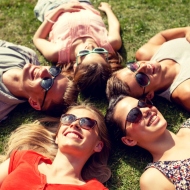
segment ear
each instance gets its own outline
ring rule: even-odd
[[[96,152],[101,152],[102,148],[103,148],[104,144],[102,141],[98,141],[98,142],[95,147],[94,150]]]
[[[121,139],[124,144],[128,146],[133,146],[137,145],[137,141],[134,140],[127,136],[123,137]]]
[[[31,106],[35,109],[37,110],[41,110],[41,106],[38,101],[33,100],[30,96],[28,100],[28,101]]]
[[[151,100],[152,98],[153,100],[154,95],[154,91],[152,91],[148,92],[148,94],[146,96],[147,98]]]

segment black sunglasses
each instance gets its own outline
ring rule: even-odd
[[[84,129],[86,130],[90,130],[91,129],[96,125],[97,125],[97,121],[90,118],[86,117],[77,118],[75,115],[71,114],[63,114],[60,119],[60,122],[65,125],[69,125],[73,123],[74,121],[79,120],[79,126]]]
[[[125,133],[126,135],[126,126],[127,122],[133,123],[137,123],[141,120],[143,115],[142,114],[141,110],[138,108],[142,108],[149,107],[149,108],[153,106],[153,104],[150,99],[145,98],[144,100],[139,100],[137,106],[137,107],[132,108],[129,112],[126,118],[125,125],[124,135]]]
[[[52,65],[48,71],[53,77],[54,78],[49,78],[47,77],[43,78],[40,84],[41,84],[41,86],[45,91],[44,97],[41,105],[41,110],[43,106],[47,95],[47,93],[51,88],[53,86],[54,80],[61,72],[62,71],[62,67],[53,66]]]
[[[150,80],[148,76],[144,73],[142,72],[137,72],[135,76],[136,80],[141,87],[145,87],[149,85],[150,84]],[[138,63],[139,62],[132,61],[127,63],[127,68],[129,68],[132,72],[136,72],[140,66]]]

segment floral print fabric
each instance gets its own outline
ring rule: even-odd
[[[150,163],[146,166],[145,170],[151,167],[158,169],[161,172],[173,183],[176,189],[177,190],[189,190],[190,188],[190,158],[184,160],[168,161],[161,161]],[[182,124],[181,128],[190,128],[190,119],[187,120],[187,121]]]

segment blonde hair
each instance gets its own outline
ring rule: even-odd
[[[92,155],[91,156],[88,160],[84,166],[82,171],[82,175],[84,180],[88,180],[94,178],[94,177],[103,183],[107,181],[110,177],[111,176],[111,172],[107,164],[109,156],[110,148],[111,145],[110,144],[108,132],[105,123],[103,114],[95,107],[94,106],[89,104],[84,103],[78,106],[70,107],[69,111],[71,111],[73,109],[85,109],[95,114],[98,119],[97,121],[98,125],[98,134],[100,139],[104,144],[103,148],[101,152],[97,152]]]
[[[9,158],[13,150],[33,150],[53,160],[57,152],[57,146],[54,142],[56,137],[55,133],[57,130],[59,122],[59,119],[48,117],[47,117],[29,124],[24,124],[20,126],[10,134],[9,138],[6,140],[4,144],[3,155],[0,155],[0,162],[4,161]],[[51,127],[47,127],[50,125],[45,125],[46,122],[51,123]],[[52,124],[53,122],[54,124],[53,126]]]
[[[59,129],[60,125],[59,119],[47,117],[31,124],[24,124],[19,127],[14,131],[11,134],[4,147],[4,155],[0,155],[0,160],[1,162],[5,160],[10,157],[11,152],[14,150],[29,150],[27,149],[33,150],[49,158],[53,161],[56,155],[57,151],[57,146],[55,143],[56,133]],[[104,144],[102,151],[98,153],[94,153],[88,160],[84,166],[82,170],[81,174],[84,180],[89,180],[95,178],[103,183],[107,181],[111,177],[111,172],[107,165],[108,158],[110,149],[110,144],[107,129],[104,121],[104,117],[100,111],[91,105],[84,104],[75,106],[70,107],[68,111],[71,111],[77,109],[86,109],[92,112],[97,116],[98,120],[98,133],[100,139]]]

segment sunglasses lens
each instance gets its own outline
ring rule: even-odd
[[[136,62],[129,62],[127,65],[127,66],[132,72],[136,72],[139,67],[139,64]]]
[[[93,128],[95,126],[96,122],[96,121],[89,118],[80,118],[80,122],[79,120],[80,123],[79,123],[81,127],[88,130]]]
[[[52,87],[53,83],[53,79],[51,78],[44,78],[41,82],[41,87],[47,91]]]
[[[89,54],[90,51],[88,50],[83,50],[79,51],[78,55],[82,56],[85,55]]]
[[[145,74],[140,72],[135,75],[137,81],[140,86],[145,87],[148,85],[149,85],[150,79],[149,81],[149,77]]]
[[[106,52],[108,52],[103,48],[96,48],[95,47],[94,52],[98,51],[96,52],[103,52],[101,53]]]
[[[75,116],[71,114],[65,114],[67,115],[62,115],[61,119],[61,123],[67,125],[69,125],[76,120],[76,116]]]
[[[61,70],[61,67],[52,66],[51,68],[50,66],[49,73],[54,77],[58,76],[61,72],[62,68]]]
[[[131,123],[137,123],[141,120],[142,116],[142,113],[139,108],[135,107],[136,108],[131,109],[127,116],[127,119],[126,120]]]

